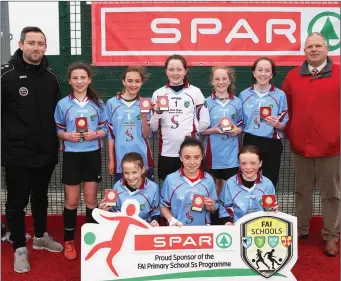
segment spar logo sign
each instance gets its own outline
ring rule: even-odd
[[[232,238],[230,234],[224,232],[217,235],[214,240],[214,233],[188,233],[186,234],[180,233],[156,235],[155,234],[147,235],[135,235],[134,239],[135,245],[135,251],[158,251],[181,250],[210,249],[214,249],[215,244],[217,248],[225,249],[229,248],[232,244]]]
[[[329,46],[329,50],[332,51],[338,50],[340,47],[340,14],[338,14],[334,12],[324,12],[315,16],[309,24],[308,29],[308,34],[312,33],[313,32],[319,32],[323,34],[326,38],[327,42]]]
[[[152,2],[148,3],[103,3],[92,2],[92,36],[93,64],[98,66],[121,65],[163,65],[168,56],[176,53],[184,55],[190,65],[214,65],[220,63],[229,64],[234,66],[243,65],[251,65],[258,56],[268,56],[274,59],[278,65],[300,65],[304,59],[304,42],[310,31],[319,31],[326,35],[331,48],[330,56],[339,58],[338,53],[340,33],[340,5],[326,2],[316,3],[312,2],[308,3],[237,3],[195,2],[179,3],[175,2],[159,3]]]
[[[248,214],[237,221],[235,225],[227,226],[153,227],[139,217],[140,206],[136,200],[127,200],[123,204],[120,212],[113,213],[98,209],[94,209],[92,216],[99,224],[86,224],[82,226],[81,235],[81,281],[148,280],[181,280],[185,281],[198,280],[226,281],[239,280],[258,281],[267,278],[272,281],[281,281],[285,280],[296,281],[291,270],[297,260],[297,221],[295,217],[280,212],[272,213],[257,212]]]

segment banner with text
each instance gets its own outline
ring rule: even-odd
[[[259,212],[250,214],[242,218],[233,226],[170,227],[151,228],[149,224],[138,217],[139,205],[134,199],[124,202],[121,213],[111,213],[98,209],[93,210],[93,216],[100,224],[86,224],[82,226],[81,265],[81,281],[134,280],[138,281],[151,280],[191,280],[210,281],[214,280],[259,281],[267,279],[273,281],[293,281],[297,280],[291,272],[291,270],[297,260],[297,221],[295,217],[279,212],[275,213]]]
[[[179,3],[175,2],[163,3],[100,3],[92,2],[92,64],[99,66],[122,65],[164,65],[166,58],[175,53],[184,55],[188,61],[189,65],[212,65],[221,63],[236,66],[251,65],[257,57],[266,56],[273,58],[278,65],[300,65],[304,59],[304,42],[308,34],[312,32],[321,32],[326,36],[330,49],[330,55],[339,63],[340,57],[340,3],[298,3],[233,3],[199,2]]]

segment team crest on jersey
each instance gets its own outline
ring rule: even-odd
[[[21,87],[19,90],[19,94],[22,96],[27,96],[28,94],[28,89],[25,87]]]
[[[129,131],[129,129],[127,129],[125,133],[126,135],[126,141],[128,142],[133,141],[134,137]]]
[[[173,129],[175,129],[179,127],[179,123],[177,119],[178,117],[178,115],[173,115],[171,119],[172,124],[171,127]]]
[[[141,120],[141,114],[139,114],[141,113],[137,114],[137,117],[136,115],[137,120]]]
[[[190,106],[190,102],[188,101],[184,101],[184,107],[187,108]]]
[[[90,117],[91,121],[94,121],[96,116],[95,114],[91,114]]]
[[[291,222],[281,218],[268,216],[270,217],[260,217],[249,220],[241,224],[241,243],[243,246],[241,250],[241,256],[244,262],[252,269],[259,273],[266,278],[270,277],[286,265],[291,259],[293,255],[293,247],[292,243],[293,231],[293,227]],[[280,240],[283,243],[279,243]]]
[[[140,204],[140,211],[144,210],[145,208],[145,204]]]
[[[186,224],[191,224],[192,223],[194,219],[192,215],[191,216],[191,212],[189,209],[188,212],[186,214],[187,219],[186,220]]]

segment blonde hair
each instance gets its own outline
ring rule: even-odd
[[[214,75],[214,72],[219,69],[225,70],[227,73],[230,81],[230,85],[228,86],[227,91],[230,94],[235,95],[236,91],[236,87],[235,85],[236,79],[236,75],[235,71],[232,67],[224,66],[218,66],[220,65],[211,67],[210,83],[212,83]]]

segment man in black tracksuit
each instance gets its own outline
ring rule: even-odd
[[[24,210],[30,198],[33,219],[35,236],[33,240],[33,249],[44,249],[54,252],[59,252],[63,250],[62,245],[53,240],[46,231],[47,212],[48,200],[47,195],[49,182],[55,166],[58,161],[58,142],[54,117],[54,111],[57,103],[60,98],[60,86],[57,76],[48,67],[48,61],[44,54],[46,49],[46,39],[44,34],[38,27],[27,27],[22,30],[19,44],[19,48],[12,57],[8,64],[2,65],[1,70],[1,163],[5,168],[7,194],[6,211],[6,218],[9,230],[11,234],[10,238],[13,242],[14,253],[14,270],[20,273],[29,271],[30,267],[26,245],[25,230],[25,214]]]

